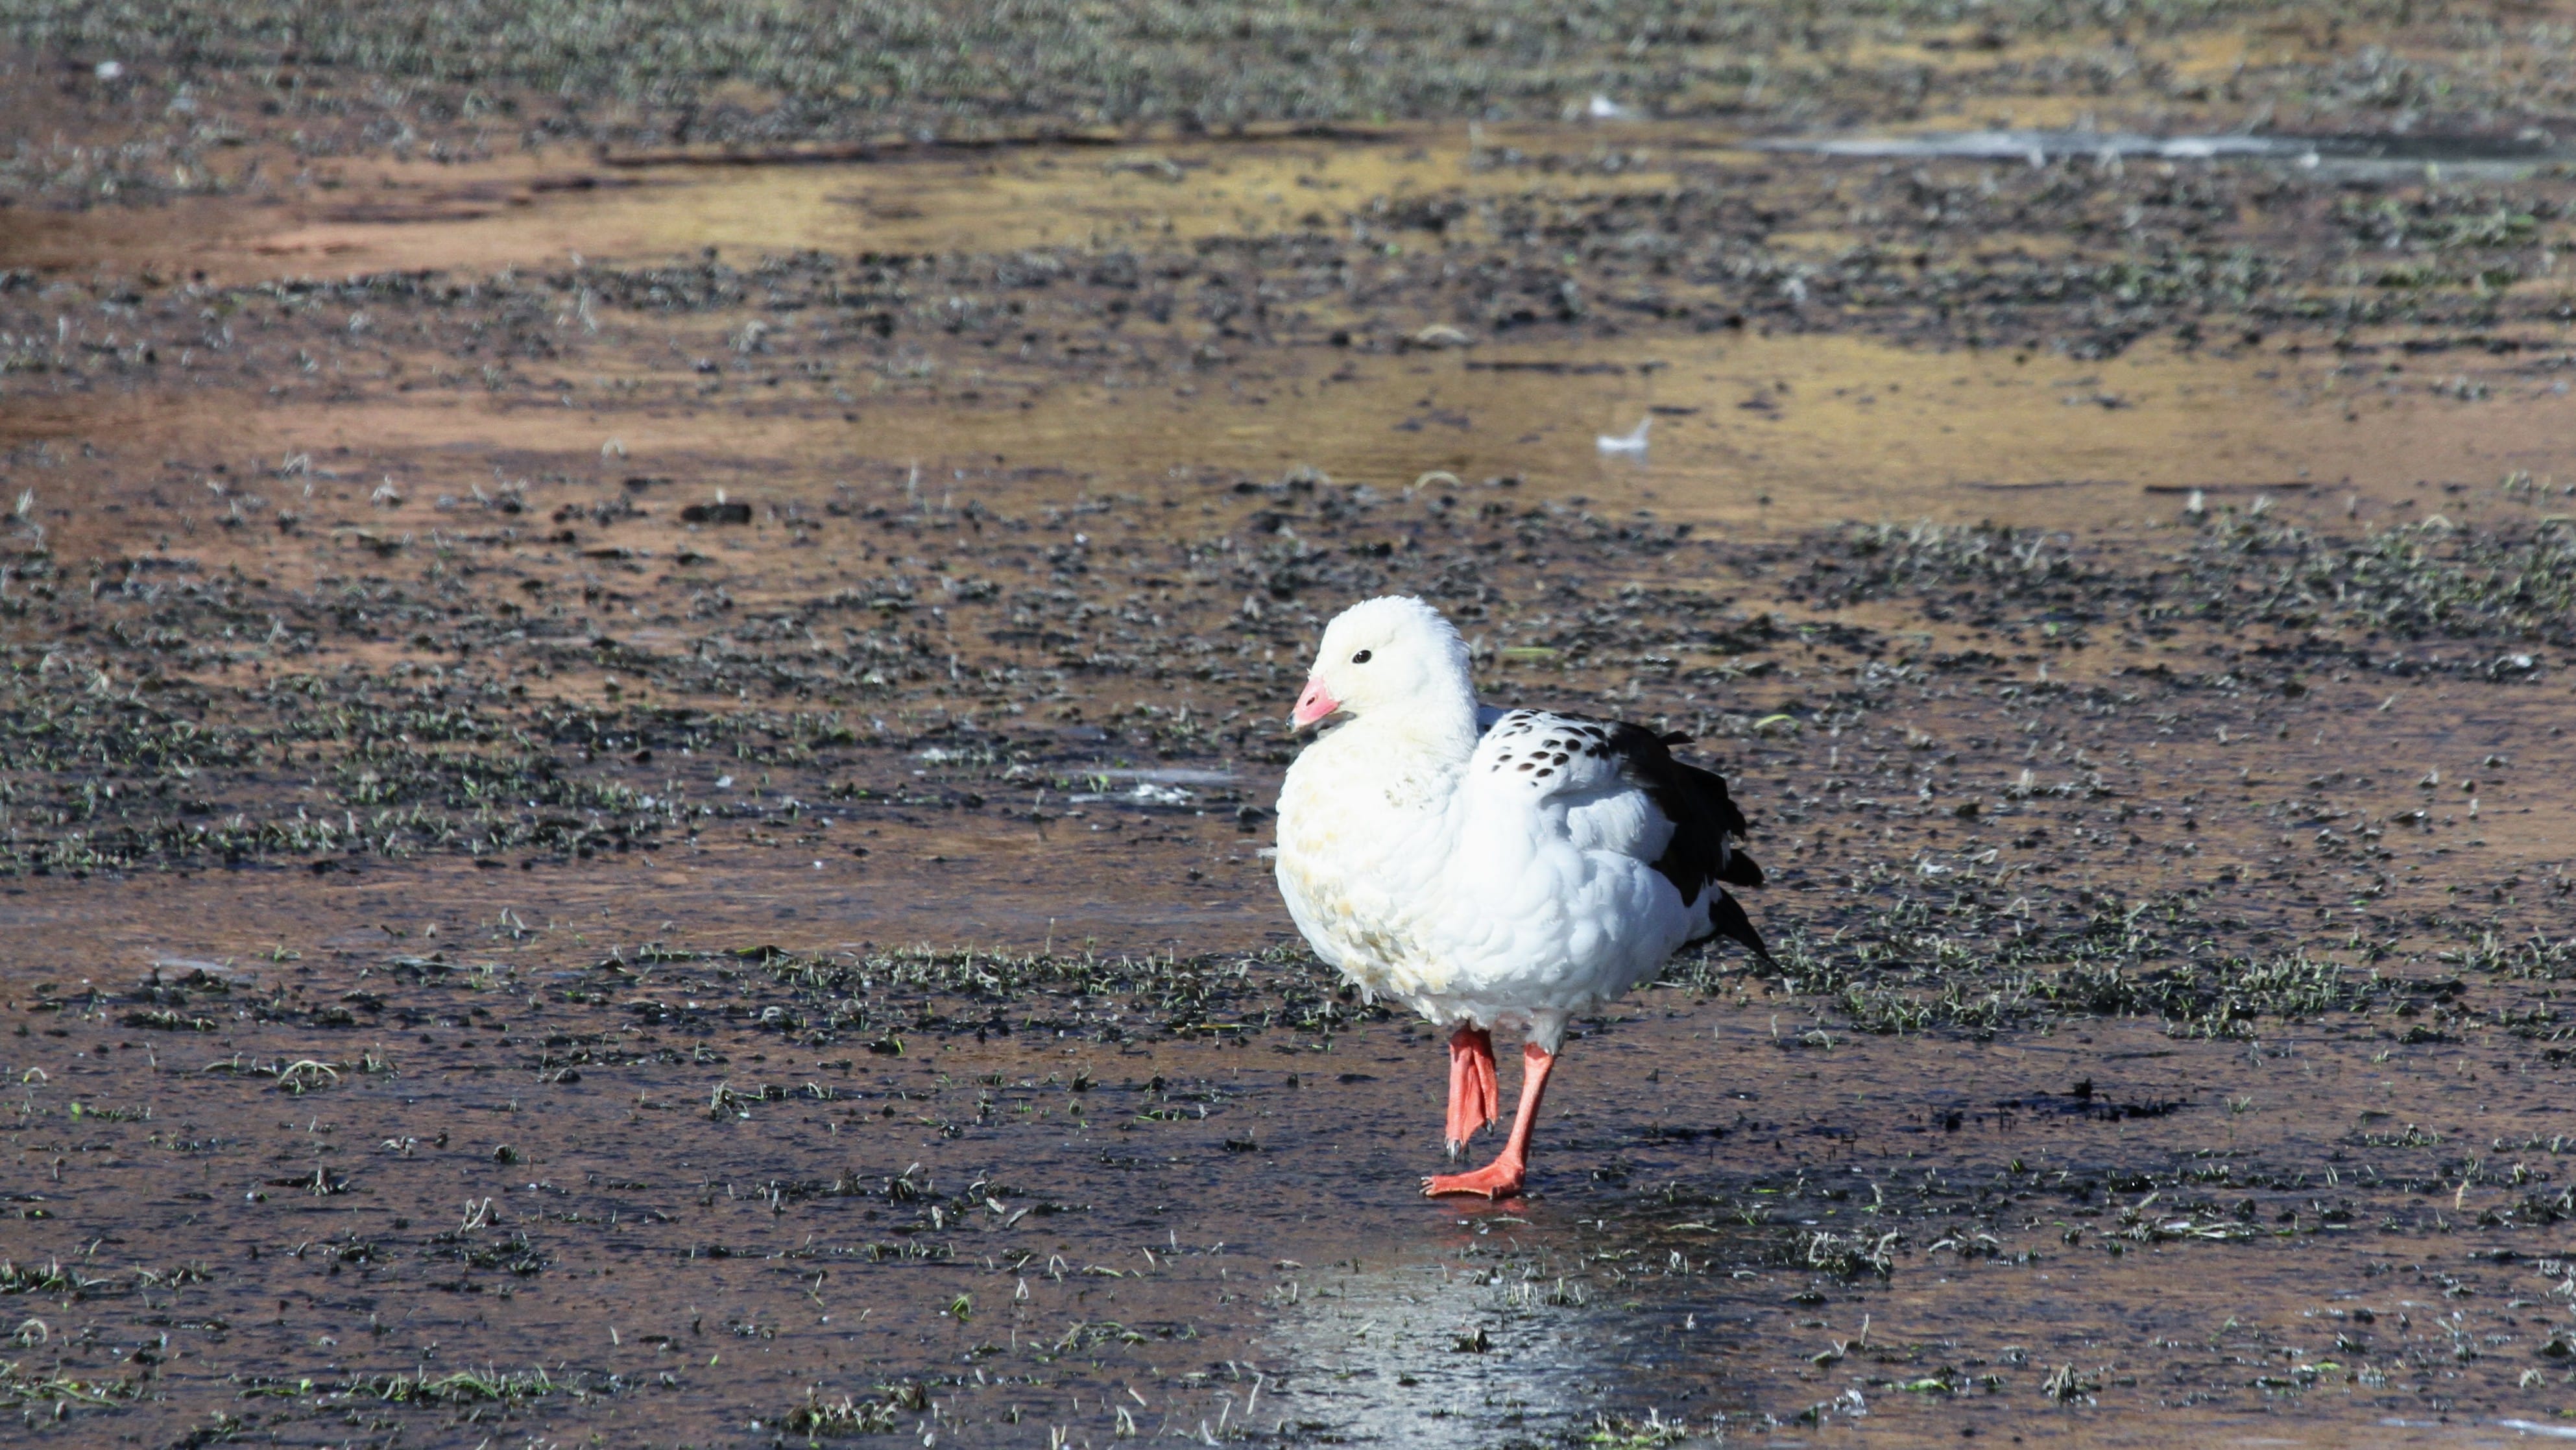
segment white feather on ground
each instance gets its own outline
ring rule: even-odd
[[[1649,451],[1649,435],[1653,420],[1649,415],[1628,433],[1620,435],[1596,435],[1596,445],[1599,452],[1606,455],[1626,454],[1643,458]]]

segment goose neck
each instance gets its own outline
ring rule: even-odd
[[[1351,721],[1344,729],[1352,735],[1351,746],[1412,756],[1463,762],[1474,752],[1477,736],[1473,696],[1463,696],[1456,700],[1442,700],[1432,707],[1365,715]]]

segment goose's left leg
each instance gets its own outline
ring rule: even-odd
[[[1499,1198],[1519,1193],[1523,1185],[1530,1138],[1556,1054],[1533,1041],[1524,1044],[1524,1075],[1518,1109],[1505,1146],[1493,1164],[1469,1173],[1430,1176],[1424,1180],[1423,1192],[1426,1196],[1471,1195]]]
[[[1446,1147],[1453,1158],[1462,1152],[1469,1137],[1495,1120],[1499,1112],[1499,1090],[1490,1032],[1470,1022],[1460,1023],[1450,1040],[1450,1080],[1446,1127]]]

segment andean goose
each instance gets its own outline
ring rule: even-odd
[[[1569,1018],[1615,999],[1655,974],[1673,951],[1723,934],[1768,960],[1762,939],[1724,885],[1760,885],[1761,869],[1728,841],[1747,829],[1720,776],[1673,759],[1667,747],[1687,739],[1631,724],[1534,710],[1479,709],[1464,641],[1441,614],[1413,597],[1381,597],[1351,607],[1330,622],[1291,721],[1298,728],[1347,717],[1303,750],[1286,775],[1278,807],[1277,879],[1294,921],[1319,955],[1367,993],[1401,999],[1436,1025],[1452,1028],[1447,1141],[1452,1156],[1499,1112],[1491,1030],[1501,1025],[1526,1030],[1519,1110],[1500,1156],[1483,1170],[1426,1178],[1424,1193],[1506,1196],[1522,1188],[1532,1127]]]

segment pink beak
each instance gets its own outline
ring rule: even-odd
[[[1310,679],[1298,699],[1291,715],[1292,726],[1301,728],[1312,725],[1339,710],[1342,704],[1330,695],[1319,680]]]

